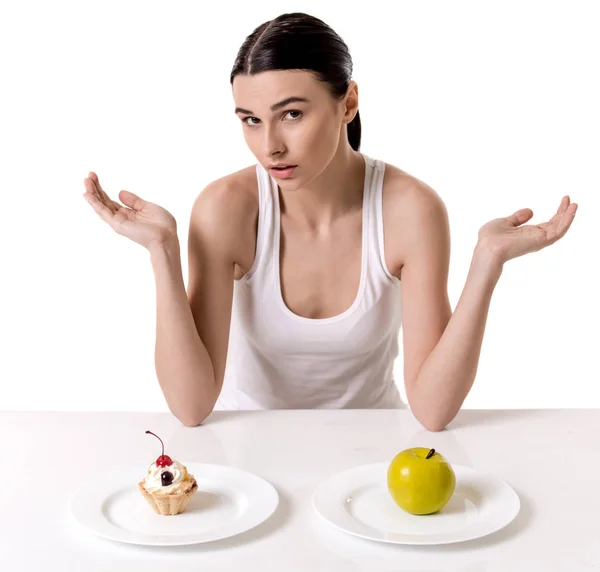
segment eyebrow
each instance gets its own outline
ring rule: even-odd
[[[286,106],[291,103],[299,102],[304,103],[309,103],[308,99],[301,97],[292,96],[274,104],[270,107],[271,111],[276,111]],[[253,115],[253,112],[249,110],[242,108],[238,107],[235,109],[235,113],[242,113],[250,115]]]

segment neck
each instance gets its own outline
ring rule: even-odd
[[[365,170],[365,161],[361,154],[353,150],[349,145],[345,146],[340,147],[327,167],[316,177],[303,187],[288,192],[280,190],[281,212],[298,223],[306,226],[312,229],[329,228],[341,217],[362,207]]]

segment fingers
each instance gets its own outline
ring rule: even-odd
[[[517,211],[504,219],[515,226],[519,226],[524,223],[531,219],[533,215],[533,211],[529,208],[525,208]]]
[[[93,193],[88,190],[84,195],[84,197],[91,205],[99,216],[112,227],[114,228],[115,220],[116,217],[114,212],[110,209],[99,199],[97,195]]]
[[[90,171],[88,179],[84,179],[84,183],[88,180],[90,181],[90,185],[86,184],[86,188],[96,196],[103,204],[109,208],[112,213],[117,213],[123,209],[124,207],[110,198],[102,188],[98,180],[98,175],[92,171]]]
[[[558,215],[563,214],[574,215],[578,207],[577,203],[570,203],[570,197],[567,195],[562,198],[562,199],[559,207],[556,214]]]
[[[568,230],[573,222],[575,213],[578,205],[575,203],[570,204],[565,212],[561,218],[561,227],[559,231],[559,238],[563,236]]]
[[[117,213],[122,206],[111,200],[110,198],[102,188],[99,182],[97,175],[93,172],[89,172],[89,180],[91,180],[92,186],[92,191],[105,206],[113,213]]]
[[[103,199],[106,194],[104,192],[99,182],[99,180],[97,174],[93,172],[89,172],[88,177],[91,181],[93,185],[94,190],[100,199]]]
[[[569,208],[570,201],[570,197],[567,195],[561,199],[561,202],[557,210],[556,214],[560,214],[567,211],[568,206]]]
[[[560,214],[556,214],[549,222],[538,226],[545,231],[550,245],[564,236],[570,227],[574,219],[574,215],[577,209],[577,203],[570,203]]]
[[[84,179],[84,183],[86,190],[98,198],[99,200],[104,201],[104,197],[101,192],[101,188],[97,180],[97,176],[89,176],[88,178]],[[95,175],[94,173],[90,173],[90,175]]]
[[[111,200],[104,190],[101,189],[101,187],[98,187],[99,193],[99,195],[103,203],[114,213],[118,212],[120,205]]]
[[[567,224],[569,225],[572,223],[573,217],[578,207],[577,203],[570,203],[570,197],[564,196],[558,209],[556,214],[552,218],[548,223],[553,223],[557,221],[559,228]]]
[[[129,207],[135,211],[139,211],[143,209],[148,203],[142,199],[138,196],[126,190],[122,190],[119,194],[119,198],[125,205]]]

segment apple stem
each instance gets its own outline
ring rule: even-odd
[[[161,456],[164,455],[164,444],[160,438],[155,434],[148,430],[144,433],[149,434],[151,434],[158,438],[161,443],[162,447],[162,452]]]
[[[427,460],[435,454],[435,449],[431,448],[433,449],[430,449],[426,457]]]

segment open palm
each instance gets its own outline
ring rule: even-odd
[[[101,187],[98,177],[94,172],[90,172],[88,178],[84,179],[85,191],[84,196],[99,216],[113,228],[117,233],[127,237],[150,250],[154,246],[176,236],[177,231],[175,218],[165,209],[153,203],[144,200],[134,194],[124,190],[119,193],[119,199],[124,203],[122,205],[112,200]]]
[[[518,210],[509,217],[495,219],[482,226],[479,231],[479,241],[486,246],[499,257],[501,262],[505,262],[513,258],[532,252],[540,250],[552,244],[564,236],[571,225],[577,208],[577,203],[570,203],[570,196],[564,196],[556,213],[549,221],[535,225],[523,225],[533,217],[533,211],[527,208]]]

